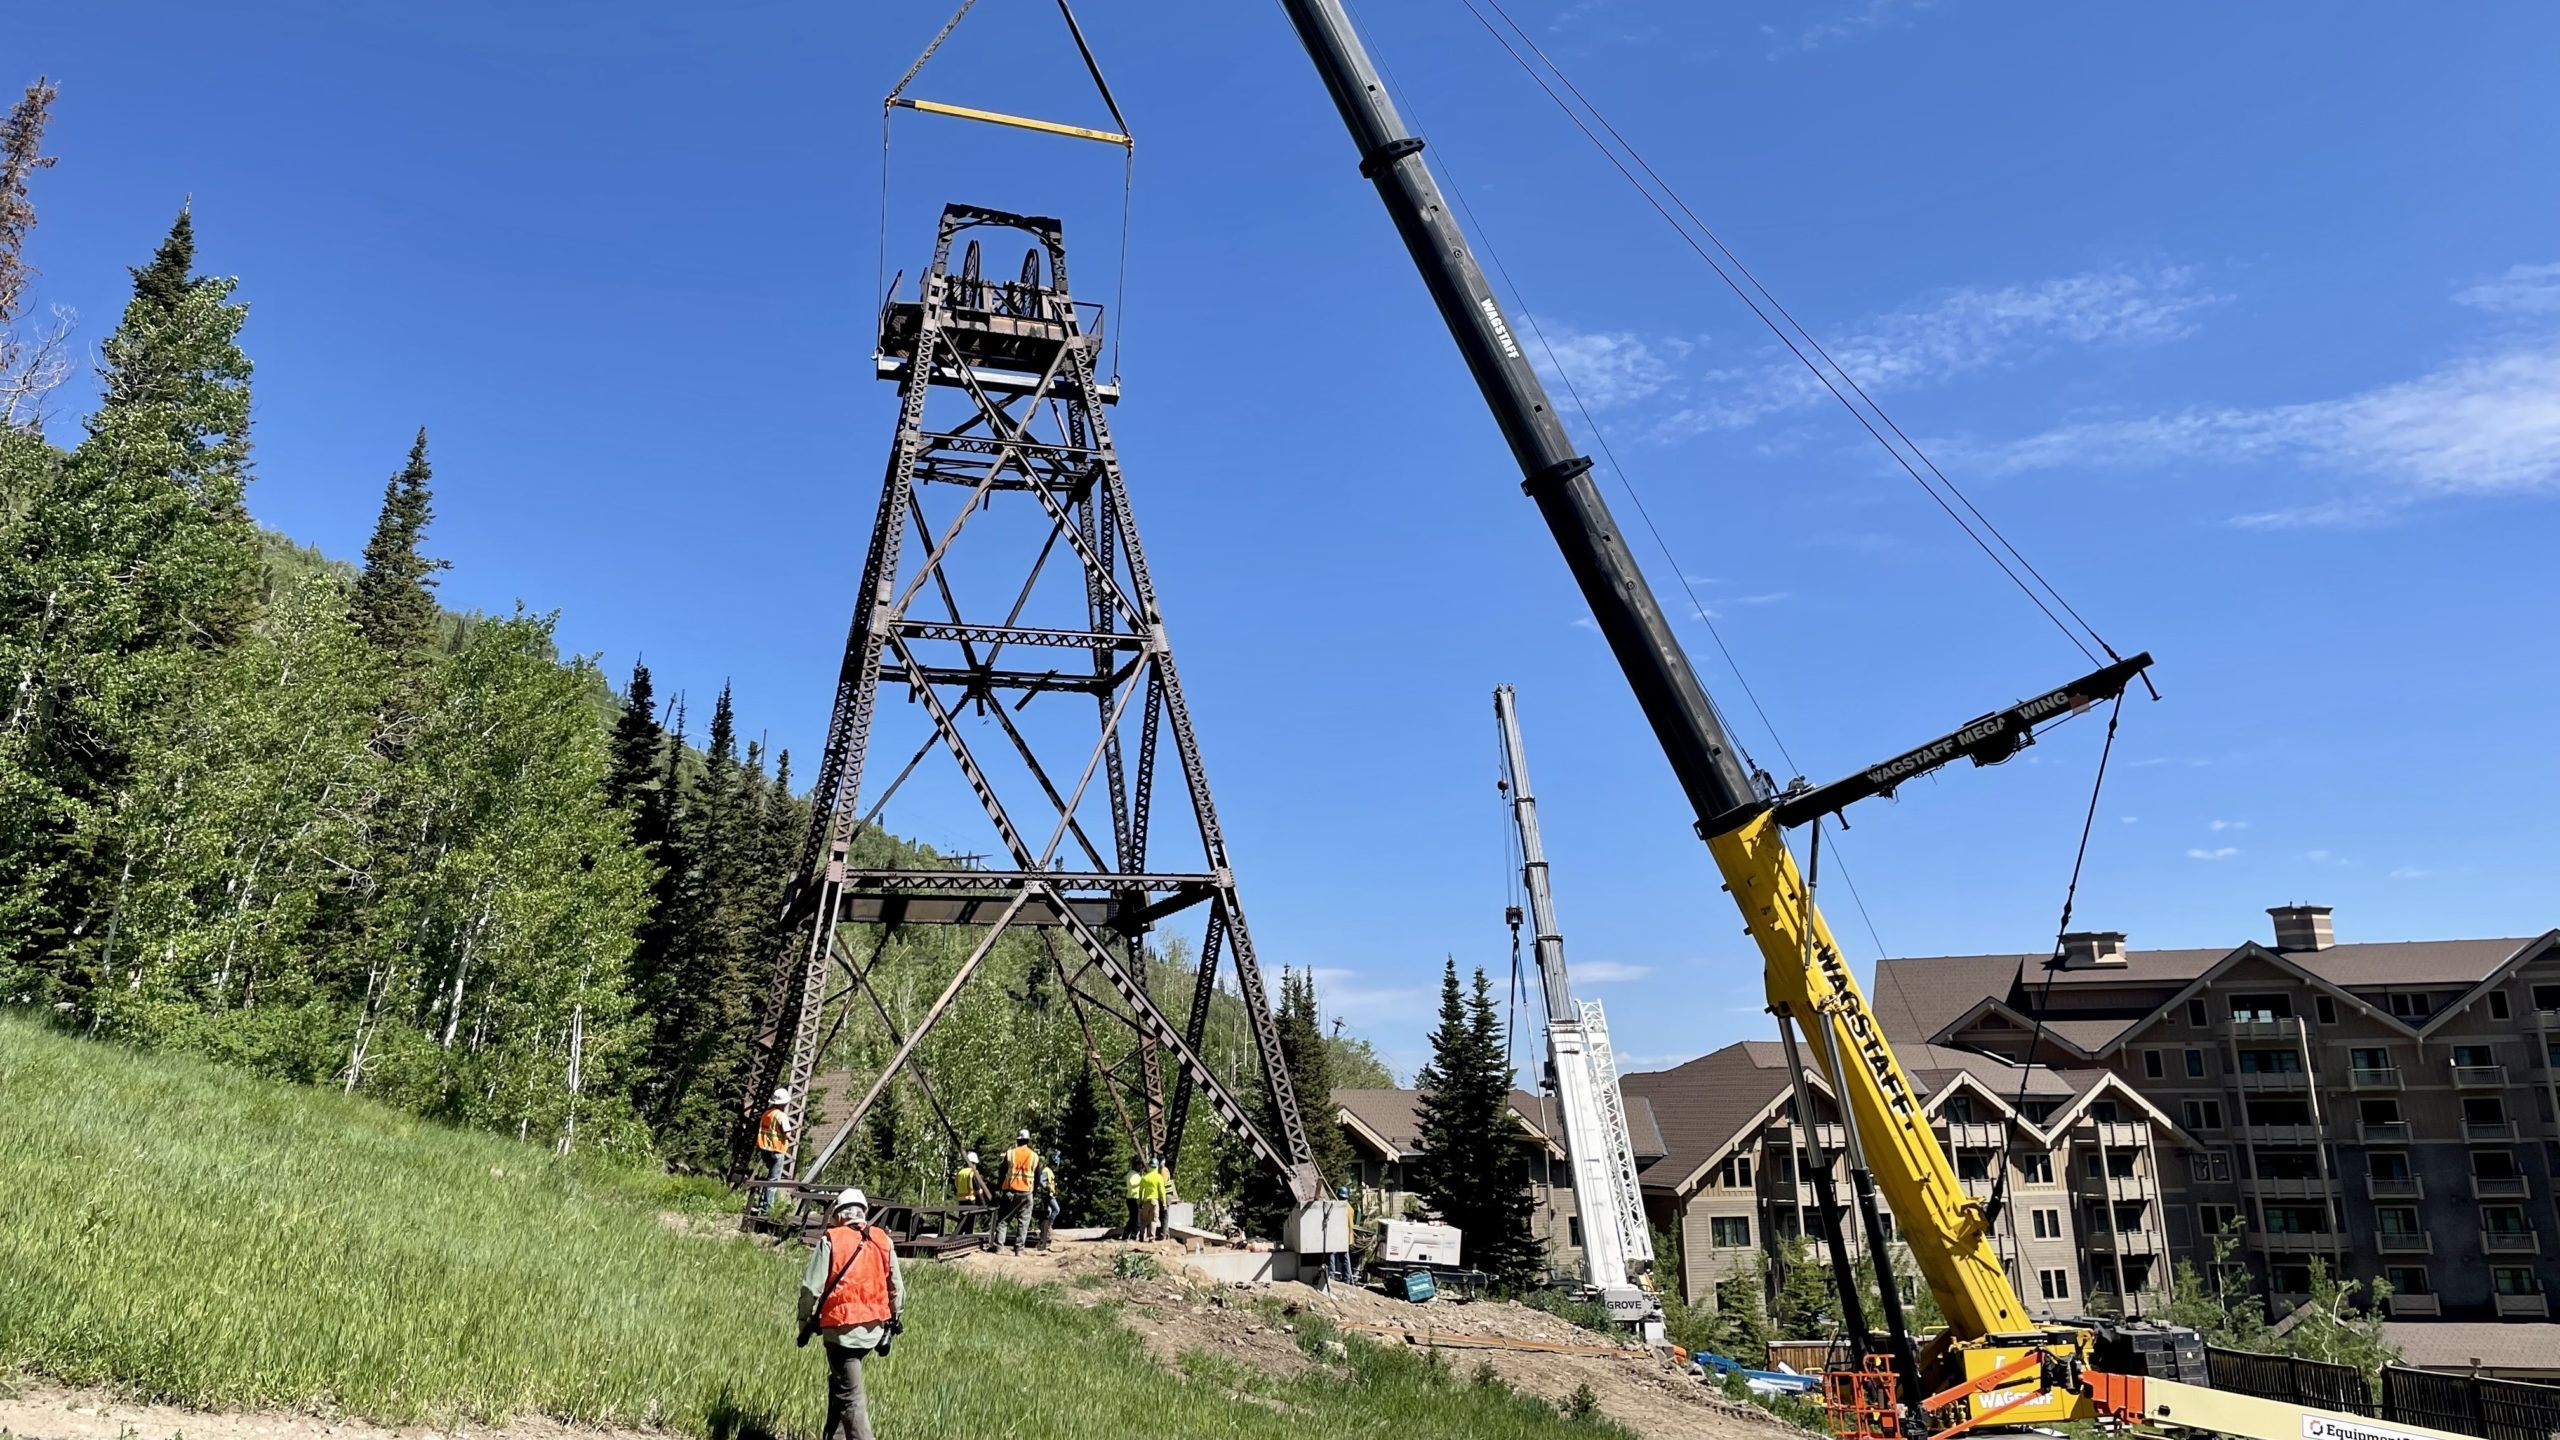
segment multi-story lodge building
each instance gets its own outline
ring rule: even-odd
[[[2279,1308],[2307,1291],[2313,1259],[2356,1281],[2388,1280],[2393,1318],[2546,1320],[2560,1276],[2560,930],[2529,938],[2339,944],[2325,906],[2276,907],[2273,941],[2220,948],[2136,951],[2113,931],[2068,935],[2058,964],[2015,954],[1885,960],[1871,1000],[1903,1054],[1938,1046],[2047,1070],[2078,1090],[2112,1079],[2174,1125],[2157,1190],[2170,1253],[2190,1259],[2209,1255],[2215,1234],[2236,1232],[2249,1268]]]
[[[2019,1292],[2038,1315],[2087,1313],[2093,1307],[2139,1315],[2166,1301],[2169,1281],[2162,1178],[2183,1169],[2188,1142],[2170,1119],[2124,1081],[2101,1070],[2055,1070],[1937,1046],[1911,1044],[1899,1052],[1967,1194],[1987,1198],[2004,1166],[2009,1187],[1994,1240]],[[1625,1095],[1648,1105],[1663,1152],[1639,1169],[1647,1207],[1657,1227],[1677,1227],[1681,1260],[1677,1283],[1691,1304],[1714,1308],[1740,1283],[1777,1284],[1771,1260],[1798,1234],[1820,1240],[1819,1213],[1783,1050],[1777,1041],[1737,1043],[1669,1070],[1623,1076]],[[1831,1162],[1839,1198],[1849,1198],[1844,1140],[1828,1085],[1812,1074],[1818,1147]],[[1865,1241],[1853,1212],[1847,1233],[1863,1255]]]

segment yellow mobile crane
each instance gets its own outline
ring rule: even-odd
[[[2093,1326],[2033,1320],[1993,1248],[1985,1205],[1966,1194],[1928,1125],[1917,1089],[1898,1061],[1815,905],[1813,887],[1786,845],[1785,832],[1959,760],[1996,764],[2032,741],[2037,727],[2121,695],[2151,662],[2147,653],[2124,659],[1833,784],[1776,792],[1754,783],[1593,481],[1591,460],[1577,453],[1421,155],[1425,142],[1407,132],[1340,0],[1280,0],[1358,147],[1360,173],[1373,182],[1518,462],[1524,481],[1656,735],[1764,962],[1766,989],[1793,1056],[1799,1031],[1837,1099],[1892,1342],[1847,1378],[1848,1417],[1859,1435],[1951,1434],[1988,1423],[2023,1427],[2101,1416],[2151,1427],[2274,1440],[2462,1440],[2448,1433],[2221,1392],[2185,1381],[2203,1378],[2194,1332],[2168,1335],[2167,1365]],[[1948,1323],[1944,1333],[1915,1348],[1902,1324],[1875,1206],[1879,1192]],[[1836,1273],[1847,1282],[1836,1211],[1829,1216]]]

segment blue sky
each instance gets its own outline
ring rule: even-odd
[[[1516,12],[1741,254],[2119,646],[2156,651],[2165,702],[2130,706],[2078,913],[2143,945],[2225,944],[2265,934],[2267,904],[2330,902],[2344,939],[2535,933],[2560,922],[2554,546],[2560,532],[2560,117],[2560,13],[2540,5],[2171,8],[1517,0]],[[415,426],[432,428],[449,603],[561,610],[563,644],[706,701],[732,679],[746,722],[806,758],[817,748],[893,409],[867,363],[883,221],[877,101],[944,17],[940,5],[311,4],[61,4],[19,18],[7,82],[49,72],[62,87],[34,257],[93,347],[181,198],[193,194],[205,267],[241,276],[258,376],[256,513],[297,538],[352,555]],[[1102,148],[903,116],[888,184],[887,266],[915,270],[946,198],[1065,216],[1084,293],[1120,310],[1127,396],[1114,423],[1265,963],[1317,966],[1328,1004],[1410,1067],[1441,957],[1504,968],[1504,842],[1487,692],[1518,685],[1572,960],[1639,1065],[1766,1033],[1753,961],[1651,742],[1276,7],[1089,2],[1083,18],[1139,141],[1124,297],[1117,155]],[[1362,15],[1422,128],[1560,354],[1803,771],[1828,779],[2085,667],[1598,161],[1453,0],[1415,0]],[[1884,943],[1900,954],[2039,948],[2050,937],[2099,735],[2078,724],[2001,770],[1953,772],[1858,813],[1842,848]],[[984,0],[912,93],[1098,122],[1055,17],[1031,0]],[[892,822],[955,849],[984,848],[966,807],[921,804]],[[1783,779],[1776,744],[1750,723],[1741,738]]]

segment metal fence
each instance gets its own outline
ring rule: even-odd
[[[2560,1388],[2522,1382],[2418,1370],[2392,1365],[2382,1371],[2382,1419],[2498,1440],[2549,1440],[2560,1433]]]
[[[2210,1384],[2215,1389],[2267,1399],[2378,1418],[2372,1388],[2363,1372],[2352,1366],[2207,1346],[2206,1357]]]

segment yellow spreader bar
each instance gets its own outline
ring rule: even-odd
[[[1131,137],[1123,133],[1090,128],[919,99],[900,97],[890,101],[893,105],[925,112],[1112,144],[1126,148],[1132,145]]]

